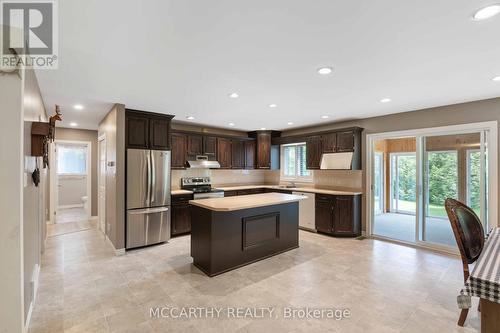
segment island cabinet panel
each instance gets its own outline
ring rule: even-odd
[[[193,264],[209,276],[214,276],[225,272],[272,256],[298,247],[298,202],[232,211],[214,211],[192,205],[192,214],[197,218],[192,220],[191,241],[191,255],[193,259]]]
[[[171,164],[172,169],[182,169],[186,167],[187,143],[187,136],[184,134],[176,133],[172,133],[171,139],[172,143],[172,147]]]
[[[191,156],[202,155],[203,153],[203,137],[200,135],[188,135],[187,138],[187,155]]]
[[[230,139],[222,138],[217,138],[217,159],[222,169],[230,169],[232,164],[232,154],[231,141]]]
[[[217,139],[216,137],[208,136],[204,136],[203,139],[203,154],[208,156],[210,161],[211,160],[215,160],[216,159],[217,147]]]
[[[322,152],[321,140],[321,136],[311,136],[306,139],[306,169],[320,169],[321,158]]]
[[[166,119],[162,117],[151,117],[149,121],[149,133],[150,137],[149,139],[150,144],[149,148],[159,150],[166,150],[170,149],[170,134],[169,136],[170,128],[170,119]]]
[[[231,141],[231,145],[232,163],[231,165],[232,169],[244,169],[245,167],[245,142],[242,140],[235,139]]]
[[[318,232],[326,233],[336,236],[346,236],[353,237],[361,235],[361,195],[330,195],[316,194],[315,225]]]
[[[246,140],[244,144],[245,148],[245,169],[254,169],[255,167],[255,160],[256,144],[255,140],[248,140],[247,142]]]

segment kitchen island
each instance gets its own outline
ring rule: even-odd
[[[191,253],[193,264],[209,276],[214,276],[251,263],[298,247],[298,224],[299,208],[298,201],[303,200],[302,196],[278,193],[266,193],[243,196],[191,200]]]

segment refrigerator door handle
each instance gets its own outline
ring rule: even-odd
[[[151,159],[151,183],[149,187],[151,190],[150,205],[154,205],[153,204],[155,200],[156,180],[156,175],[155,177],[156,172],[155,163],[154,153],[152,152],[150,153]]]
[[[147,198],[146,201],[148,207],[151,203],[151,172],[151,153],[149,150],[147,158],[147,189],[146,194]]]
[[[160,207],[158,208],[148,208],[144,209],[132,210],[128,211],[128,214],[133,215],[149,214],[166,212],[170,209],[167,207]]]

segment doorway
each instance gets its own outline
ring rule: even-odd
[[[490,221],[494,221],[492,227],[496,226],[498,212],[496,205],[498,192],[497,121],[444,127],[367,135],[367,179],[367,204],[368,218],[367,233],[375,237],[394,240],[442,250],[449,252],[457,252],[456,242],[444,206],[445,198],[454,198],[468,205],[476,212],[486,231],[490,228]]]
[[[62,224],[78,222],[88,222],[91,216],[91,142],[81,141],[56,140],[51,146],[50,191],[50,210],[51,222],[54,224]]]

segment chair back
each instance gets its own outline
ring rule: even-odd
[[[468,264],[474,263],[480,255],[484,246],[484,230],[479,218],[471,208],[454,199],[449,198],[445,200],[445,206],[449,220],[451,224],[454,234],[462,259],[464,266],[464,279],[466,280],[469,274],[468,269]]]

